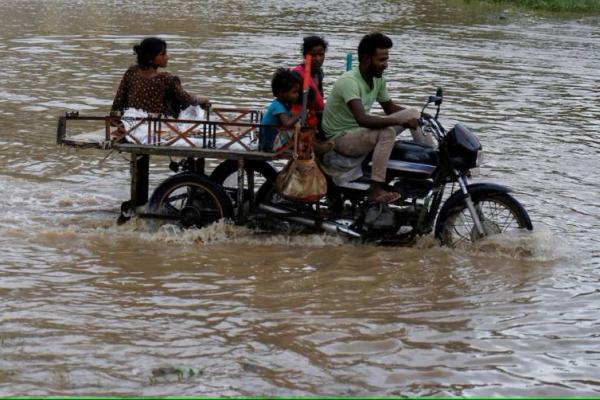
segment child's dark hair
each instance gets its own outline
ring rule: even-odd
[[[319,36],[308,36],[303,38],[302,52],[303,56],[306,56],[311,50],[313,48],[317,46],[322,46],[325,52],[326,50],[327,52],[328,43],[325,39]]]
[[[371,57],[376,53],[376,49],[388,49],[392,47],[393,43],[391,39],[387,36],[379,32],[373,32],[364,36],[361,40],[358,47],[358,54],[359,60],[365,57]]]
[[[137,64],[142,67],[153,67],[152,60],[167,48],[167,45],[165,41],[161,39],[153,37],[143,39],[140,44],[133,47],[134,52],[137,56]]]
[[[300,85],[301,82],[297,75],[291,71],[285,68],[278,68],[273,75],[271,83],[272,93],[276,97],[280,94],[288,91],[292,89],[296,85]]]

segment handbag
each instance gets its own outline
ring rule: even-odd
[[[312,146],[312,139],[314,135],[314,129],[307,129],[303,131],[297,128],[294,133],[294,142],[292,158],[284,168],[278,175],[275,182],[275,187],[281,196],[291,200],[305,202],[313,202],[317,201],[327,193],[327,182],[325,176],[316,163]],[[299,140],[302,135],[302,141]]]

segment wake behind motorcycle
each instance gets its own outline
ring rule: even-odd
[[[420,121],[423,130],[431,134],[438,142],[438,148],[400,140],[396,142],[389,161],[387,173],[388,184],[403,196],[393,204],[372,204],[367,201],[367,193],[369,186],[369,159],[364,162],[364,176],[343,185],[337,185],[329,178],[327,196],[322,201],[312,204],[290,201],[278,195],[272,184],[275,171],[264,173],[269,168],[268,164],[259,167],[265,175],[271,176],[257,193],[257,211],[264,213],[259,219],[267,218],[287,221],[380,244],[408,244],[416,237],[434,232],[435,237],[444,245],[455,247],[465,243],[472,243],[489,236],[517,230],[533,230],[527,210],[511,195],[509,188],[493,183],[469,183],[470,172],[482,162],[483,150],[478,138],[460,122],[447,132],[438,119],[443,98],[441,87],[434,96],[430,96],[422,111],[432,104],[438,107],[434,116],[425,115]],[[451,185],[450,195],[443,202],[445,190]],[[216,177],[228,175],[222,171],[217,171]]]

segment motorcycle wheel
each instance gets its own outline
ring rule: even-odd
[[[178,220],[185,228],[194,227],[200,228],[224,218],[232,218],[234,214],[231,202],[221,187],[204,176],[194,173],[181,173],[168,178],[158,186],[151,196],[149,203],[150,212],[164,217]]]
[[[436,228],[438,238],[442,244],[453,248],[466,244],[473,243],[488,236],[506,233],[523,229],[532,230],[532,226],[528,214],[521,204],[509,194],[496,192],[488,192],[480,194],[473,198],[474,205],[479,214],[485,232],[482,236],[477,229],[466,205],[463,201],[451,207],[443,220],[438,220]]]
[[[237,208],[237,191],[238,183],[237,179],[238,167],[236,160],[225,160],[214,169],[210,176],[211,180],[221,185],[231,202],[233,208]],[[277,171],[268,163],[264,161],[246,161],[244,167],[244,181],[245,189],[243,193],[243,198],[245,202],[248,198],[248,175],[253,172],[255,191],[267,182],[274,181],[277,175]],[[257,192],[253,198],[257,199]]]

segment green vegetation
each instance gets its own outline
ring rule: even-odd
[[[162,367],[160,368],[156,368],[152,370],[152,374],[149,379],[150,385],[155,385],[161,383],[167,383],[172,382],[170,378],[174,378],[178,381],[188,380],[193,378],[195,376],[201,376],[203,373],[203,371],[199,369],[188,368]]]
[[[559,12],[586,13],[592,13],[596,14],[600,13],[600,0],[465,0],[468,4],[476,1],[490,3],[495,3],[499,5],[510,5],[518,7],[538,10],[542,11]]]

